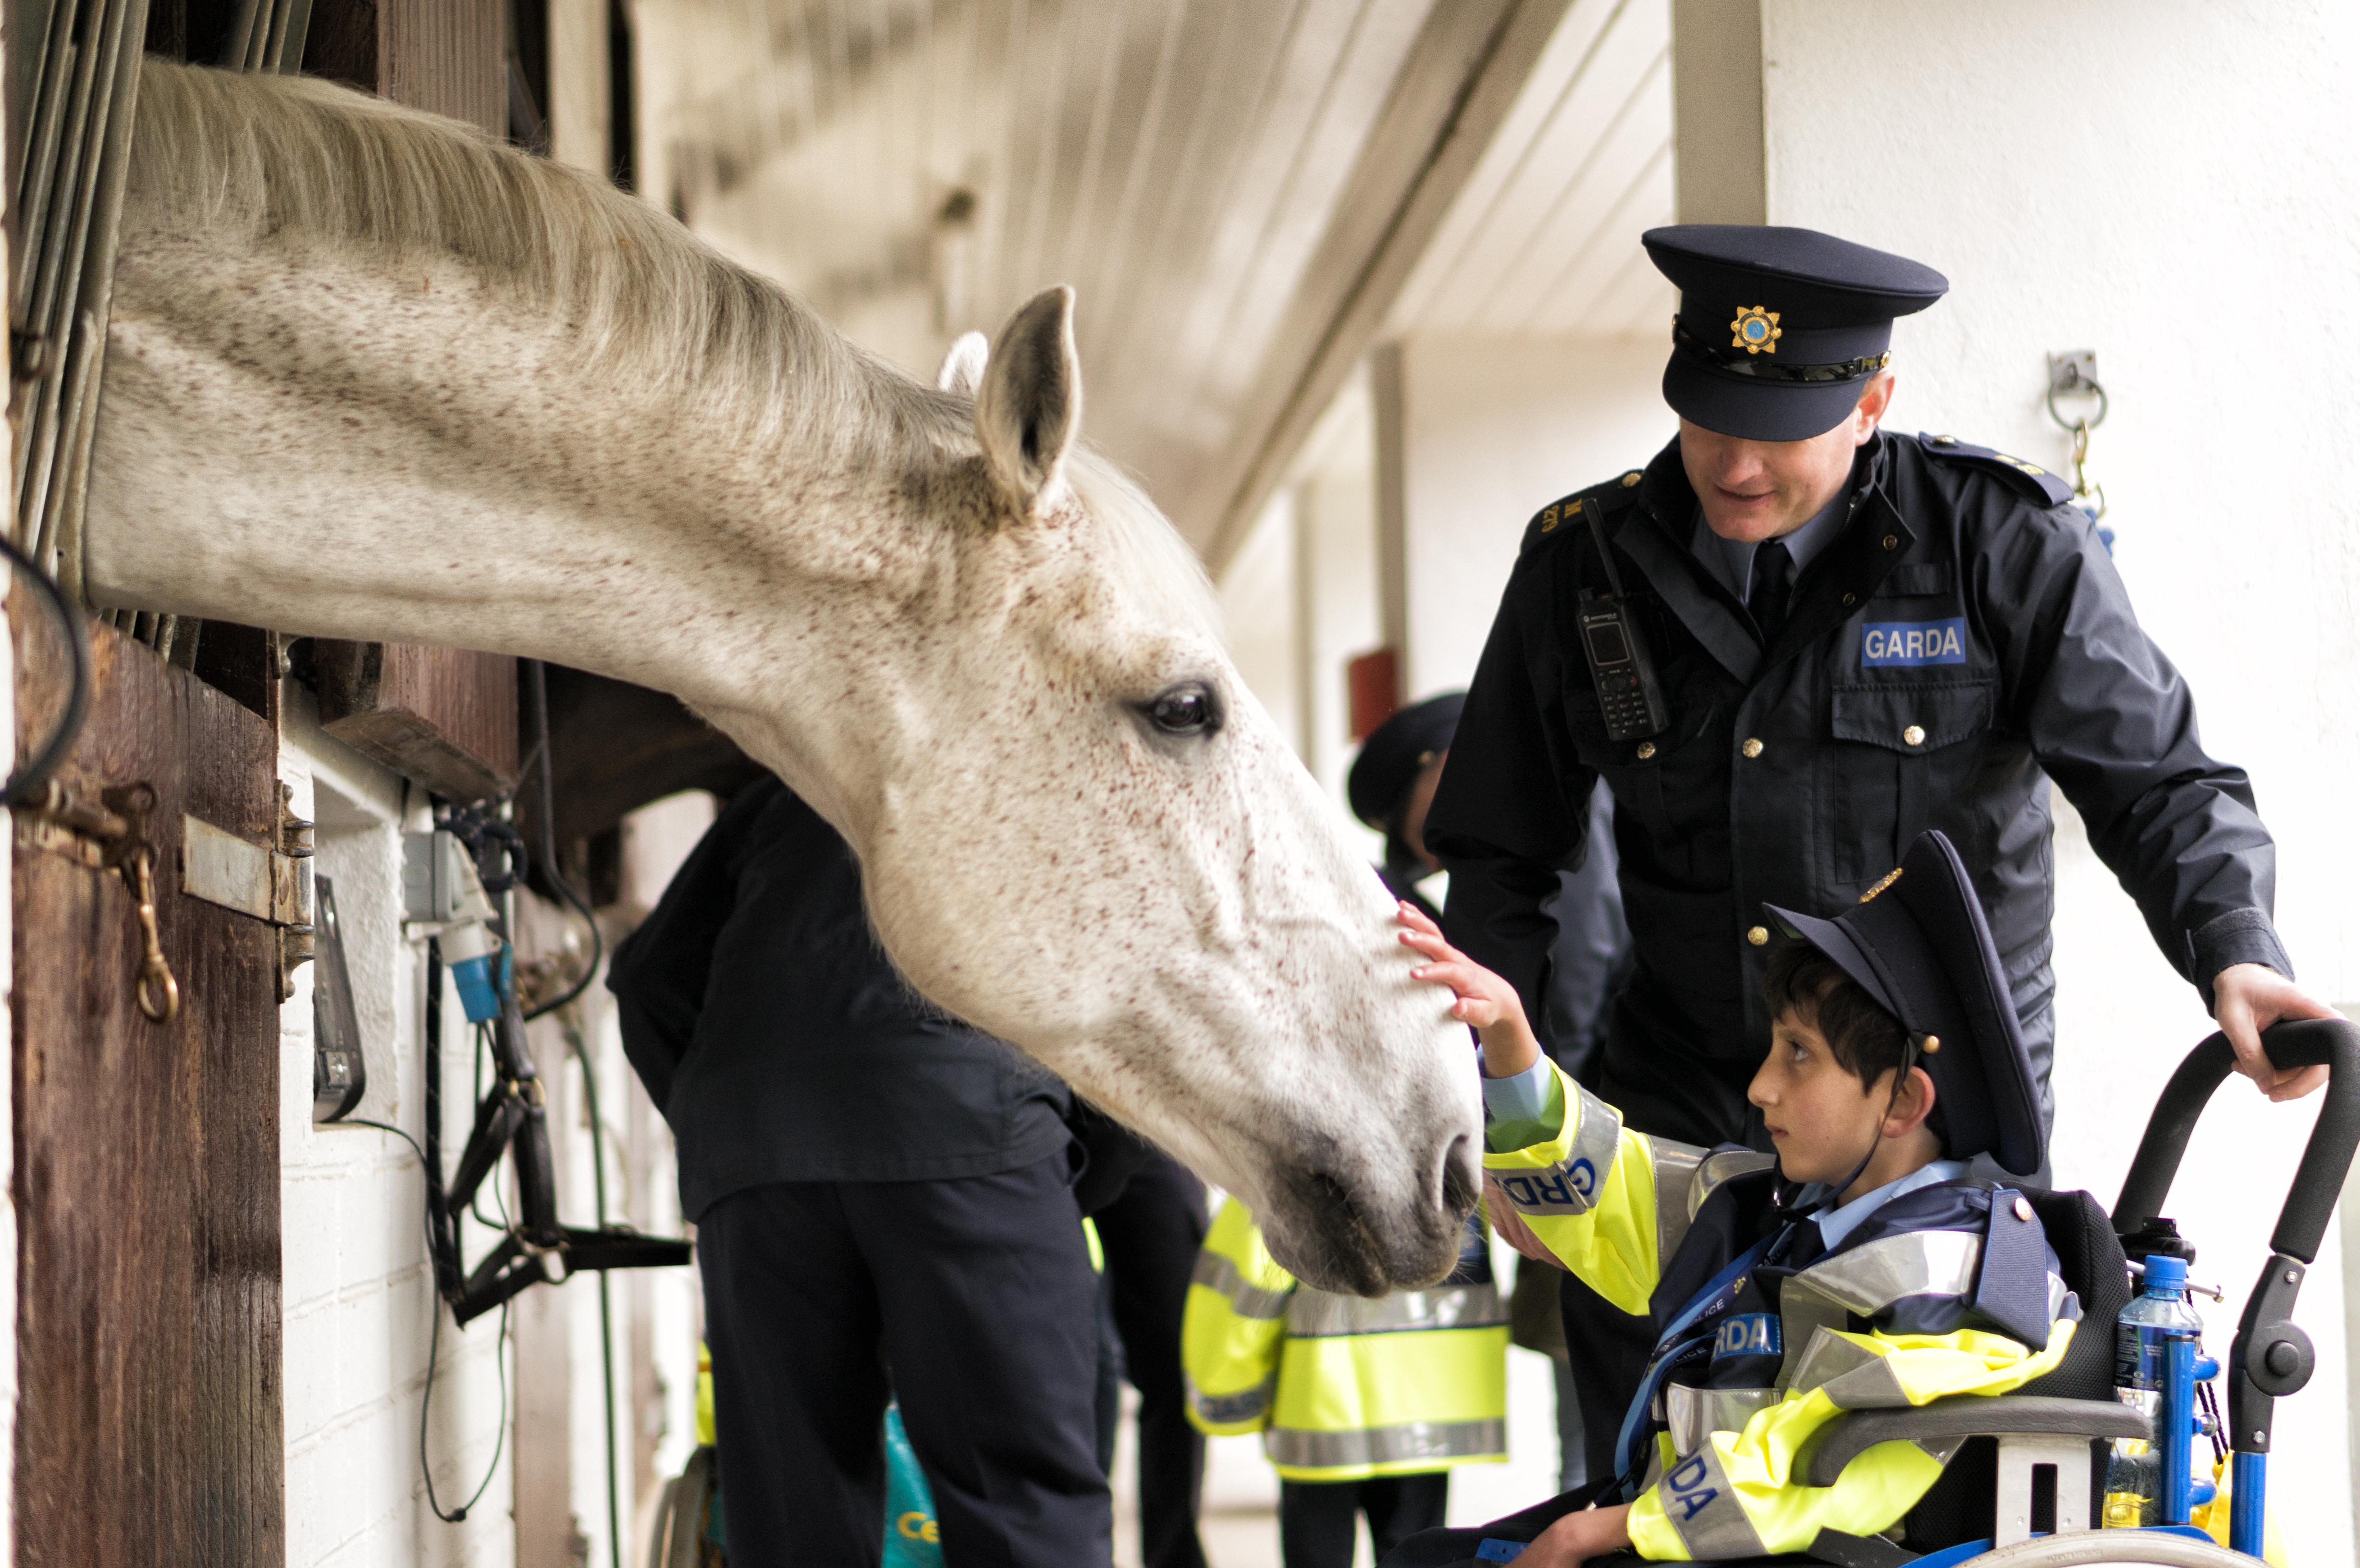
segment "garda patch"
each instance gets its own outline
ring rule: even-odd
[[[1509,1175],[1492,1172],[1513,1206],[1524,1213],[1542,1215],[1586,1214],[1593,1207],[1598,1174],[1590,1160],[1578,1157],[1569,1163],[1546,1171]]]
[[[1783,1330],[1781,1319],[1775,1313],[1733,1313],[1722,1321],[1714,1342],[1712,1359],[1718,1361],[1733,1357],[1755,1356],[1781,1356],[1783,1353]]]
[[[1966,625],[1963,616],[1935,621],[1907,623],[1871,623],[1864,626],[1862,662],[1866,667],[1914,667],[1966,664]]]

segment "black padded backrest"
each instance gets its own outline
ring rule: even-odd
[[[2083,1319],[2060,1366],[2017,1391],[2025,1395],[2099,1399],[2114,1399],[2114,1325],[2131,1297],[2126,1259],[2107,1214],[2087,1191],[2047,1192],[2029,1190],[2025,1194],[2043,1225],[2065,1281],[2080,1299]]]
[[[2058,1258],[2060,1276],[2080,1299],[2082,1317],[2066,1356],[2055,1370],[2025,1385],[2019,1394],[2114,1401],[2114,1324],[2130,1298],[2126,1261],[2105,1211],[2086,1191],[2052,1192],[2024,1189]],[[1905,1521],[1907,1546],[1922,1553],[1991,1536],[1993,1527],[1996,1467],[1994,1440],[1983,1436],[1966,1443]],[[2100,1444],[2093,1448],[2092,1519],[2097,1519],[2104,1471]]]

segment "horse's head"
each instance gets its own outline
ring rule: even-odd
[[[926,511],[956,517],[892,640],[904,685],[892,729],[908,751],[833,811],[862,855],[872,914],[889,950],[922,992],[1025,1049],[1093,1100],[1250,1203],[1280,1260],[1314,1284],[1370,1293],[1437,1279],[1451,1266],[1478,1190],[1479,1097],[1466,1030],[1447,1021],[1448,996],[1412,981],[1383,887],[1223,651],[1200,568],[1166,522],[1108,464],[1074,448],[1081,399],[1068,289],[1056,289],[1021,309],[986,360],[979,341],[954,353],[945,383],[973,394],[976,444],[926,480]]]

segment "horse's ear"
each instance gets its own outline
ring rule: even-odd
[[[938,390],[972,397],[978,394],[989,354],[989,342],[980,332],[970,331],[960,335],[949,348],[937,373]]]
[[[977,402],[977,422],[983,451],[995,476],[1022,516],[1032,517],[1045,510],[1062,485],[1062,465],[1080,422],[1081,387],[1073,330],[1074,291],[1060,284],[1036,295],[1015,312],[990,352]]]

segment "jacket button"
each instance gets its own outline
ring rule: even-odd
[[[1656,746],[1652,741],[1639,743],[1635,750],[1635,754],[1638,759],[1643,761],[1651,759],[1656,755]]]
[[[1927,734],[1920,725],[1911,724],[1905,729],[1902,737],[1907,745],[1913,747],[1922,745]]]
[[[1758,947],[1766,945],[1770,935],[1765,927],[1757,925],[1749,929],[1746,934],[1746,940],[1753,945]]]
[[[1765,749],[1764,744],[1760,739],[1749,737],[1742,743],[1741,749],[1742,755],[1748,759],[1759,758]]]
[[[1847,593],[1842,595],[1841,601],[1842,604],[1848,607],[1855,604],[1857,596],[1854,593]]]
[[[1632,471],[1627,473],[1622,477],[1621,484],[1625,487],[1634,487],[1640,483],[1643,477],[1643,471]]]
[[[1888,534],[1883,538],[1882,545],[1885,550],[1891,550],[1897,548],[1898,543],[1897,535]]]

